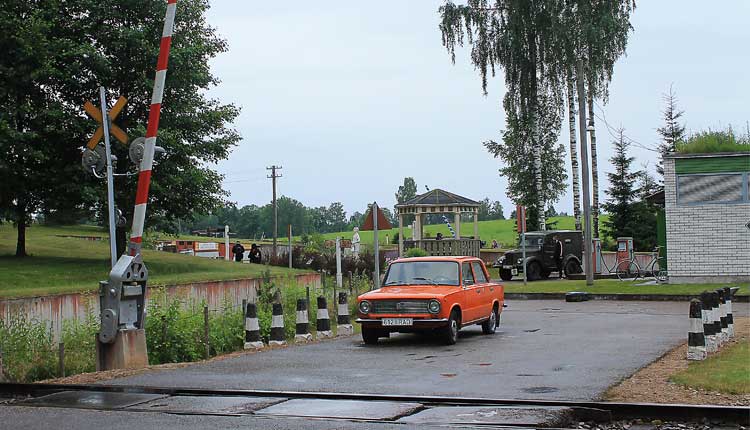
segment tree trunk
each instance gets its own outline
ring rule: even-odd
[[[599,194],[596,138],[595,129],[593,88],[590,84],[588,93],[587,91],[588,105],[588,120],[592,130],[590,133],[591,157],[592,189],[592,215],[593,221],[592,232],[594,238],[599,238]]]
[[[537,192],[538,224],[538,228],[541,232],[546,230],[545,203],[542,179],[542,145],[539,130],[539,120],[540,116],[539,109],[539,102],[537,70],[538,66],[537,57],[536,35],[532,33],[528,36],[530,50],[531,76],[532,81],[531,84],[533,89],[532,94],[533,99],[531,108],[532,122],[532,135],[533,163],[535,174],[535,187]]]
[[[573,205],[573,210],[575,222],[575,230],[582,231],[581,221],[580,200],[580,181],[578,161],[577,140],[576,135],[574,93],[572,73],[568,72],[567,95],[569,122],[570,144],[570,150],[572,177]]]
[[[27,226],[26,222],[27,218],[25,205],[19,203],[16,209],[17,240],[16,254],[14,255],[17,257],[27,257],[26,248],[26,228]]]

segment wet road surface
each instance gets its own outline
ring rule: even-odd
[[[161,386],[398,394],[468,396],[505,398],[595,400],[611,385],[652,361],[685,340],[688,326],[688,303],[597,301],[578,303],[530,300],[510,302],[503,314],[503,323],[495,335],[483,335],[479,326],[463,328],[458,344],[451,346],[441,345],[437,339],[413,334],[397,334],[375,346],[365,346],[359,336],[302,346],[292,346],[174,370],[158,371],[112,381],[106,383]]]

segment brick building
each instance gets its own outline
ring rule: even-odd
[[[664,158],[664,169],[667,263],[670,282],[677,283],[725,282],[729,283],[750,282],[750,174],[750,153],[685,154],[673,153]]]

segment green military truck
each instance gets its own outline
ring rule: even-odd
[[[582,231],[553,230],[548,231],[527,232],[525,237],[526,251],[527,280],[531,281],[548,278],[551,273],[557,271],[556,262],[554,256],[554,235],[558,236],[563,245],[562,267],[566,275],[582,273],[583,243]],[[496,260],[492,266],[499,269],[499,275],[502,280],[509,281],[515,276],[523,276],[522,248],[518,248],[506,252]]]

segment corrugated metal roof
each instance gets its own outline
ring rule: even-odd
[[[412,206],[437,205],[454,205],[479,206],[479,203],[470,199],[439,189],[434,189],[417,196],[401,204],[398,204],[397,207]]]

